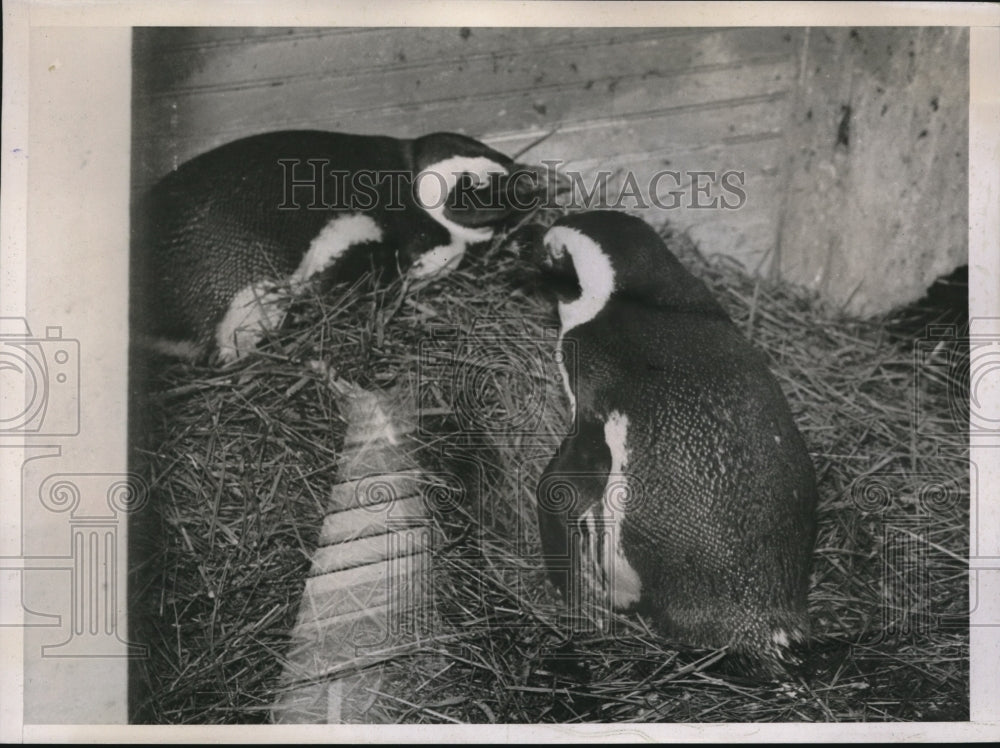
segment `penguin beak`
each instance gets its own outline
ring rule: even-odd
[[[504,246],[513,249],[525,264],[534,269],[534,283],[540,283],[543,290],[554,295],[558,300],[570,300],[578,297],[581,292],[578,278],[570,255],[564,250],[560,253],[553,253],[545,243],[545,239],[550,227],[539,224],[530,224],[520,228],[508,236]]]
[[[507,178],[507,195],[512,207],[516,210],[529,210],[538,206],[539,202],[547,198],[551,198],[570,190],[571,182],[568,177],[550,166],[541,166],[513,163]]]
[[[453,190],[445,207],[445,217],[463,226],[475,228],[495,225],[514,215],[527,213],[549,204],[552,197],[571,188],[571,181],[551,167],[516,164],[510,165],[508,174],[499,175],[487,186],[470,189],[466,183]]]
[[[511,249],[530,266],[542,266],[550,259],[543,240],[548,227],[538,224],[529,224],[519,228],[507,237],[505,246]]]

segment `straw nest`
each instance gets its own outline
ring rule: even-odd
[[[611,616],[609,630],[568,624],[540,565],[532,495],[535,482],[568,426],[566,406],[553,359],[555,311],[499,242],[465,261],[462,268],[428,288],[404,294],[400,283],[377,289],[368,281],[314,293],[296,305],[289,325],[244,361],[223,370],[149,360],[149,389],[134,400],[133,466],[148,482],[153,500],[132,525],[132,638],[150,645],[150,657],[133,667],[133,714],[136,721],[163,723],[266,722],[327,497],[336,480],[337,454],[345,429],[334,392],[307,362],[323,360],[345,379],[366,388],[419,391],[423,419],[418,460],[455,500],[434,502],[443,539],[435,553],[435,611],[433,628],[397,654],[365,705],[369,722],[782,721],[965,720],[968,716],[967,614],[968,452],[959,424],[967,423],[961,351],[947,329],[931,343],[921,342],[920,319],[861,321],[844,318],[797,289],[753,278],[723,256],[705,260],[683,235],[662,229],[667,244],[715,293],[747,336],[766,351],[812,453],[819,481],[819,531],[810,599],[815,638],[808,670],[796,684],[761,683],[722,674],[713,666],[723,653],[680,649],[649,631],[641,619]],[[431,334],[437,325],[458,326],[461,343],[443,343]]]

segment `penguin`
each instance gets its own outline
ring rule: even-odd
[[[373,270],[387,280],[403,271],[418,286],[456,267],[467,246],[491,239],[499,225],[534,208],[543,197],[566,181],[552,170],[525,166],[471,138],[453,133],[435,133],[412,139],[309,130],[271,132],[236,140],[195,157],[161,179],[134,208],[132,242],[132,324],[139,340],[162,352],[199,360],[214,352],[223,363],[242,357],[282,322],[289,299],[317,277],[350,282]]]
[[[614,211],[591,211],[563,217],[547,229],[531,225],[511,238],[536,266],[557,297],[561,373],[574,424],[539,479],[536,494],[542,549],[550,578],[570,599],[603,601],[616,610],[641,612],[666,639],[693,647],[726,648],[728,664],[746,675],[784,679],[809,635],[807,596],[815,538],[816,485],[813,464],[786,400],[762,353],[747,341],[705,285],[684,268],[653,229],[638,217]]]

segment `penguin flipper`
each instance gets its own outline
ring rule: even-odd
[[[555,456],[550,460],[539,481],[536,494],[539,527],[543,554],[550,579],[565,595],[571,584],[571,537],[577,519],[596,503],[602,500],[611,465],[611,455],[603,436],[603,427],[598,421],[588,422],[581,420],[576,431],[565,438]]]

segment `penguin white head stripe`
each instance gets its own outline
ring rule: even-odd
[[[580,295],[572,301],[560,301],[558,307],[562,332],[566,332],[594,318],[607,303],[615,289],[615,272],[610,258],[594,240],[577,230],[564,226],[556,226],[547,232],[543,240],[550,259],[553,264],[566,262],[568,258],[580,289]]]
[[[560,302],[559,309],[565,332],[590,320],[614,297],[627,297],[635,302],[657,308],[700,313],[717,317],[725,314],[705,285],[693,277],[666,247],[655,230],[639,218],[615,211],[590,211],[564,217],[546,230],[538,226],[528,226],[518,230],[511,239],[533,264],[539,266]]]
[[[416,177],[416,197],[422,208],[436,221],[449,230],[453,237],[469,242],[488,241],[493,235],[493,229],[489,227],[477,227],[463,226],[449,219],[445,214],[449,198],[462,176],[467,175],[472,179],[472,186],[477,189],[485,187],[497,176],[506,176],[508,172],[505,166],[487,157],[452,156],[423,168]]]

